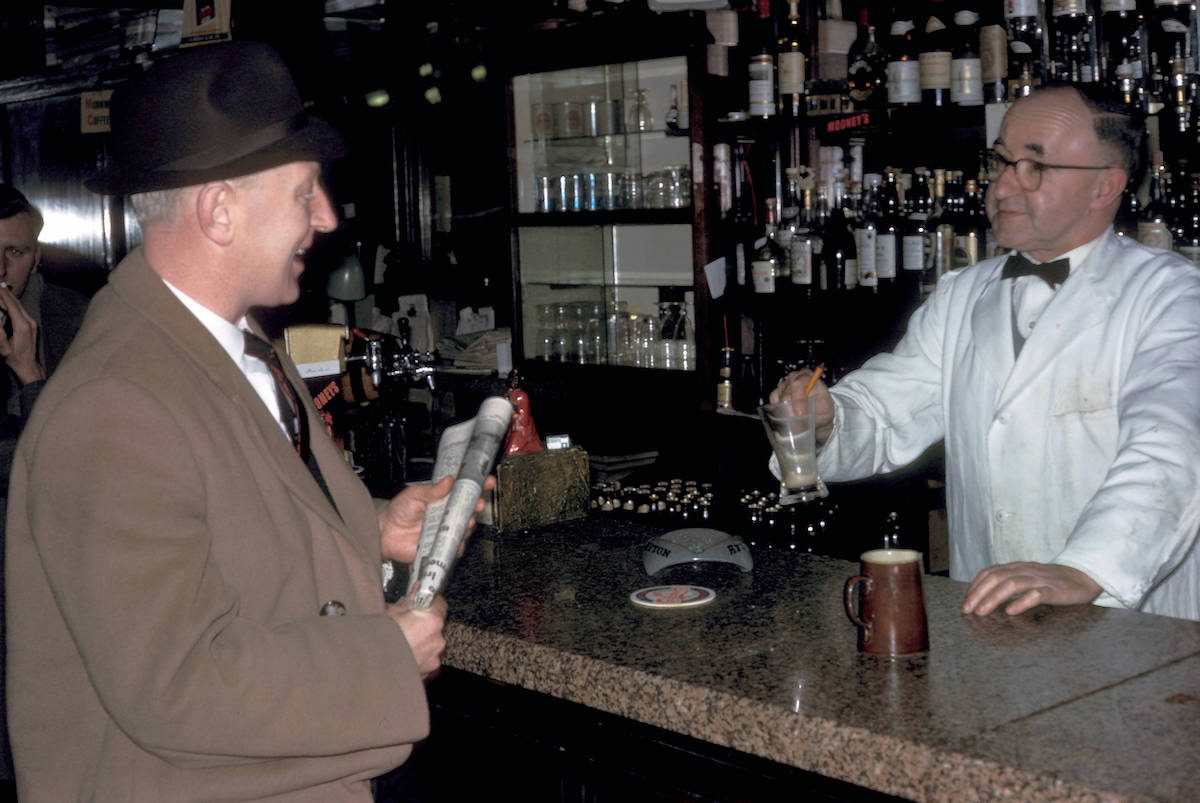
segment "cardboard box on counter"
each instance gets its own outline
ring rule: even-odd
[[[587,513],[590,489],[588,455],[581,448],[568,448],[506,458],[496,465],[497,485],[494,500],[493,523],[498,530],[515,530],[584,517]]]

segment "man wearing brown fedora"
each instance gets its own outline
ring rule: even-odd
[[[409,488],[379,510],[322,429],[291,362],[274,354],[248,312],[295,301],[305,253],[317,233],[333,230],[337,220],[319,180],[319,162],[341,155],[341,140],[329,125],[306,113],[290,76],[275,51],[254,42],[201,47],[161,62],[114,92],[112,165],[89,185],[99,192],[127,195],[142,223],[145,243],[122,262],[93,302],[77,340],[43,392],[16,451],[8,525],[9,714],[19,794],[23,801],[176,801],[180,800],[367,801],[371,779],[400,764],[429,728],[423,680],[440,665],[445,603],[420,613],[382,599],[381,559],[412,560],[424,507],[449,491],[449,484]]]

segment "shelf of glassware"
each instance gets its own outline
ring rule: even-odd
[[[518,213],[537,213],[690,208],[690,155],[687,112],[686,59],[678,57],[515,76],[513,83]]]
[[[693,273],[690,224],[628,225],[519,227],[523,352],[525,358],[562,363],[622,365],[675,370],[695,370]]]

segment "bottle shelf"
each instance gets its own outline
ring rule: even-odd
[[[549,137],[535,137],[523,140],[524,144],[536,146],[575,147],[585,147],[594,146],[601,143],[608,143],[635,138],[643,140],[653,140],[673,138],[684,138],[689,136],[689,129],[670,130],[666,129],[650,129],[652,130],[616,132],[591,136]]]
[[[689,224],[693,223],[694,213],[689,205],[683,208],[655,209],[618,209],[597,211],[517,213],[514,217],[514,225],[519,226],[583,226]]]

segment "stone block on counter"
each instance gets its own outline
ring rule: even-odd
[[[588,454],[579,447],[508,457],[496,466],[497,483],[494,508],[494,524],[498,530],[515,530],[584,517],[587,513],[590,488]]]

